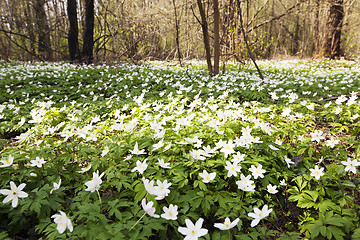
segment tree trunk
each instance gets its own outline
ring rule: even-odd
[[[241,8],[240,1],[241,0],[237,0],[238,14],[239,12],[240,24],[241,30],[243,34],[243,38],[250,58],[253,62],[256,68],[261,79],[263,80],[264,78],[261,71],[258,66],[255,60],[255,59],[254,55],[253,55],[248,43],[247,37],[245,31],[243,21]]]
[[[208,69],[209,75],[213,75],[213,70],[212,66],[211,57],[210,43],[208,29],[207,21],[204,8],[203,7],[202,0],[197,0],[197,3],[199,10],[201,18],[201,25],[203,33],[203,40],[205,48],[206,54],[206,58]]]
[[[43,60],[47,60],[51,61],[52,59],[52,51],[50,43],[50,28],[48,24],[47,18],[44,7],[45,3],[45,0],[35,0],[34,3],[34,10],[36,18],[37,31],[38,37],[38,53],[41,57]]]
[[[33,19],[31,7],[31,2],[27,1],[27,2],[22,4],[24,4],[24,12],[26,21],[28,25],[27,29],[26,27],[27,33],[28,37],[29,35],[30,52],[32,52],[32,55],[30,55],[30,59],[33,60],[33,55],[36,55],[36,43],[35,30],[33,24]]]
[[[312,55],[315,56],[318,54],[319,48],[319,22],[320,4],[320,0],[315,0],[315,13],[313,31],[313,40]]]
[[[294,31],[293,37],[294,35],[293,41],[293,45],[294,43],[292,50],[292,54],[293,56],[297,54],[299,50],[299,44],[300,40],[299,33],[300,29],[299,16],[299,12],[297,12],[296,15],[296,19]]]
[[[181,56],[180,46],[179,31],[180,33],[179,25],[179,21],[177,15],[177,11],[176,4],[175,0],[173,0],[172,3],[173,3],[174,13],[175,22],[176,34],[176,40],[177,52],[178,58],[180,65],[182,65]]]
[[[83,38],[82,59],[83,62],[88,64],[92,63],[93,59],[93,53],[94,41],[93,37],[94,33],[94,0],[85,0],[85,20]]]
[[[76,60],[80,59],[80,55],[78,37],[78,30],[77,9],[77,1],[75,0],[68,0],[67,3],[67,10],[69,23],[68,42],[68,47],[69,51],[70,59],[72,62]]]
[[[213,0],[214,19],[214,70],[213,74],[216,75],[219,73],[219,69],[220,53],[220,20],[219,5],[218,0]]]
[[[327,24],[327,30],[324,43],[323,46],[323,56],[332,59],[339,57],[342,55],[341,48],[341,36],[342,26],[344,15],[344,11],[343,0],[330,0],[330,5],[331,3]]]

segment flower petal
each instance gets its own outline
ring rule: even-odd
[[[13,198],[12,202],[12,206],[15,208],[18,204],[18,197],[14,197],[16,198]]]

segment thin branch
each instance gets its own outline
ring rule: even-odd
[[[191,9],[194,16],[200,25],[202,24],[198,17],[196,15],[192,6],[191,5]]]
[[[273,21],[278,20],[284,16],[285,16],[290,13],[293,9],[297,7],[305,1],[307,0],[301,0],[301,1],[296,3],[296,4],[289,8],[283,13],[274,17],[263,22],[256,25],[248,30],[248,34],[249,33],[256,29]]]
[[[28,50],[27,48],[20,45],[15,41],[12,39],[11,38],[6,32],[4,32],[5,36],[12,42],[21,49],[28,53],[32,56],[33,56],[39,60],[39,61],[43,61],[43,59],[38,55]]]
[[[243,24],[242,13],[240,4],[240,0],[237,0],[237,4],[239,13],[240,21],[240,25],[243,35],[244,40],[247,48],[248,53],[256,68],[258,72],[261,79],[263,80],[264,78],[257,64],[249,46],[247,38]]]
[[[250,26],[260,12],[264,9],[267,4],[268,4],[269,0],[267,0],[257,11],[254,15],[253,17],[247,25],[248,26]]]

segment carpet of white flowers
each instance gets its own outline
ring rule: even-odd
[[[229,65],[226,72],[212,78],[207,76],[204,65],[189,61],[185,67],[172,66],[159,62],[145,63],[141,66],[125,65],[118,67],[73,65],[62,63],[0,63],[0,239],[225,239],[360,239],[359,209],[360,120],[360,63],[347,61],[264,61],[259,63],[265,77],[262,81],[251,66]]]

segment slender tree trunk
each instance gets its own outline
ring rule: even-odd
[[[175,0],[172,0],[173,5],[174,9],[175,24],[176,32],[176,38],[177,52],[178,58],[180,65],[182,65],[181,56],[180,46],[179,33],[180,29],[179,28],[179,21],[177,15],[177,11],[176,4]]]
[[[320,41],[319,34],[319,22],[320,4],[320,0],[315,0],[315,14],[314,18],[313,35],[313,42],[312,53],[313,57],[317,55],[318,55],[319,51],[319,39]]]
[[[272,39],[273,35],[274,23],[272,22],[270,22],[268,29],[267,40],[268,46],[266,46],[265,55],[266,58],[270,58],[271,54],[272,46]],[[271,17],[273,18],[275,15],[275,4],[274,0],[272,0],[271,9]]]
[[[93,37],[94,33],[94,0],[85,0],[85,20],[83,38],[82,59],[83,62],[88,64],[92,63],[93,59],[93,53],[94,41]]]
[[[76,60],[80,59],[80,55],[78,37],[78,30],[77,9],[77,1],[75,0],[68,0],[67,3],[67,10],[69,23],[68,42],[68,47],[69,51],[70,59],[72,62]]]
[[[34,3],[34,10],[36,18],[37,31],[38,35],[38,51],[39,55],[44,59],[42,60],[47,60],[51,61],[52,59],[52,51],[50,41],[50,28],[48,24],[47,18],[44,7],[45,3],[45,0],[35,0]]]
[[[296,19],[294,32],[293,37],[294,35],[293,41],[293,45],[294,43],[292,50],[292,55],[296,55],[299,49],[300,35],[299,37],[300,31],[299,33],[300,29],[299,16],[299,12],[297,12],[296,15]]]
[[[213,71],[211,59],[210,41],[209,39],[208,26],[205,11],[203,7],[202,0],[197,0],[197,3],[199,10],[201,18],[201,22],[200,23],[202,28],[203,34],[203,40],[205,48],[206,54],[206,58],[208,69],[209,75],[213,75]]]
[[[242,13],[241,9],[240,0],[237,0],[238,12],[239,10],[240,25],[243,35],[244,41],[246,45],[248,53],[250,58],[253,62],[256,68],[261,79],[265,79],[264,78],[262,74],[261,71],[256,63],[255,58],[253,55],[248,43],[247,37],[245,31],[243,22]]]
[[[34,33],[33,18],[31,8],[31,4],[28,0],[28,2],[24,3],[24,12],[27,24],[28,24],[28,27],[26,28],[27,32],[28,37],[29,35],[30,52],[31,52],[34,54],[32,55],[30,55],[30,59],[33,60],[33,56],[34,55],[36,54],[36,38]]]
[[[327,24],[327,30],[325,40],[323,46],[323,55],[332,59],[339,57],[342,55],[341,48],[341,35],[342,27],[344,16],[344,5],[343,7],[344,1],[342,0],[329,0],[331,5],[330,6],[330,7]]]
[[[220,53],[220,19],[219,4],[218,0],[213,0],[214,19],[214,70],[213,74],[216,75],[219,73],[219,69]]]

